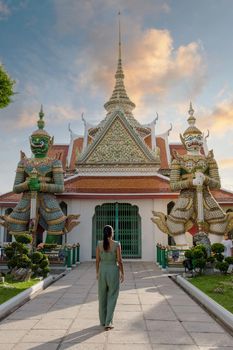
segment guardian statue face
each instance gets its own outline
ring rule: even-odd
[[[35,157],[44,157],[47,155],[50,145],[50,138],[47,137],[43,135],[32,135],[30,138],[30,144],[31,150]]]
[[[203,145],[203,138],[202,134],[192,133],[190,134],[186,134],[183,139],[184,140],[185,148],[188,149],[186,150],[191,152],[194,151],[200,151]]]

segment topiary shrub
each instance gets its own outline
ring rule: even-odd
[[[207,262],[211,264],[213,264],[215,261],[215,257],[214,256],[210,256],[207,258]]]
[[[203,244],[200,244],[196,245],[194,249],[196,250],[200,249],[203,253],[203,255],[206,259],[207,257],[207,252],[206,248]]]
[[[191,249],[186,251],[185,252],[184,254],[187,259],[192,259],[193,257],[193,253]]]
[[[43,278],[47,277],[48,274],[50,270],[49,265],[49,261],[45,254],[42,253],[38,251],[32,253],[31,257],[33,265],[32,264],[33,276],[37,277],[42,276]]]
[[[31,256],[32,262],[36,264],[37,263],[38,263],[42,260],[43,256],[43,253],[36,251],[37,252],[33,252]]]
[[[226,274],[229,267],[229,265],[226,261],[222,262],[218,261],[216,264],[216,269],[220,270],[221,273]]]
[[[216,254],[220,254],[224,252],[224,245],[221,243],[213,243],[211,246],[211,248],[212,252]]]
[[[204,257],[200,257],[197,259],[193,259],[193,265],[194,269],[198,269],[197,268],[199,269],[199,273],[203,273],[202,272],[206,265],[206,259]]]
[[[218,262],[222,262],[224,259],[224,255],[222,254],[216,254],[215,257]]]
[[[201,274],[206,266],[207,258],[207,254],[205,246],[201,245],[197,245],[197,246],[191,248],[191,250],[187,251],[187,255],[186,256],[191,260],[194,271],[200,274]]]
[[[233,263],[233,257],[231,256],[225,258],[225,262],[226,262],[230,265],[232,265]]]
[[[13,278],[19,280],[24,280],[29,279],[32,273],[34,278],[39,276],[46,277],[50,271],[49,266],[49,262],[45,254],[37,251],[30,253],[30,248],[26,245],[31,244],[32,240],[32,236],[27,234],[20,234],[15,237],[16,241],[11,243],[10,245],[5,248],[5,253],[7,257],[8,261],[7,260],[8,267]]]
[[[202,249],[198,246],[194,248],[193,251],[193,259],[205,258],[204,257],[204,253]]]
[[[211,249],[214,255],[215,259],[219,262],[223,262],[224,258],[224,255],[222,254],[224,251],[224,245],[221,243],[215,243],[211,245]]]
[[[25,233],[25,234],[16,235],[15,238],[16,242],[26,244],[31,244],[32,242],[32,236],[28,234]]]

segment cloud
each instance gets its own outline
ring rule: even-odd
[[[185,46],[181,46],[175,49],[173,46],[173,39],[169,30],[160,30],[153,28],[142,30],[138,24],[130,23],[131,28],[130,31],[131,37],[123,42],[123,67],[125,75],[125,84],[127,92],[132,101],[136,103],[137,108],[135,114],[139,113],[141,115],[146,113],[148,106],[154,107],[172,100],[177,102],[187,100],[198,95],[201,91],[206,79],[206,67],[204,55],[201,46],[198,42],[191,42]],[[77,66],[76,71],[82,72],[76,77],[78,89],[89,89],[94,96],[102,92],[108,100],[112,92],[115,82],[114,77],[117,61],[117,48],[110,42],[109,33],[105,34],[106,28],[104,32],[99,32],[96,36],[93,34],[91,47],[90,45],[81,53],[76,61]],[[110,46],[111,50],[107,50]]]
[[[60,124],[69,121],[81,119],[81,111],[73,108],[67,105],[51,105],[44,109],[45,117],[44,115],[45,125],[46,130],[46,126],[50,126],[56,124]],[[8,127],[14,129],[36,129],[37,125],[38,115],[40,106],[38,102],[35,104],[25,106],[27,107],[21,106],[21,110],[18,115],[17,119],[10,119],[10,124],[8,120]]]
[[[219,136],[223,136],[227,132],[231,131],[231,126],[230,122],[233,118],[233,93],[230,98],[222,100],[222,101],[216,104],[217,105],[212,108],[214,109],[205,109],[203,108],[200,114],[200,117],[198,117],[198,123],[197,121],[198,126],[204,129],[210,129],[211,133]]]
[[[219,163],[219,167],[223,169],[232,168],[233,168],[233,158],[223,158],[225,159],[221,159],[217,162]]]
[[[81,114],[83,111],[82,112],[69,106],[63,105],[54,105],[50,107],[49,108],[48,115],[49,121],[50,123],[56,121],[56,123],[59,122],[59,123],[68,121],[81,119]]]
[[[0,0],[0,20],[5,19],[11,14],[11,12],[9,6],[2,0]]]
[[[77,34],[77,29],[84,28],[85,30],[89,29],[91,31],[96,25],[99,29],[101,23],[105,22],[111,28],[114,21],[114,14],[116,19],[119,9],[123,15],[127,17],[127,20],[133,18],[138,23],[149,18],[155,20],[160,13],[170,13],[170,7],[166,0],[147,0],[143,2],[140,0],[118,0],[116,4],[116,0],[87,0],[85,1],[69,0],[69,2],[65,2],[62,0],[54,0],[54,8],[56,15],[56,29],[60,35],[66,35],[72,33]]]

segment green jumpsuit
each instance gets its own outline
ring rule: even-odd
[[[119,268],[117,262],[117,248],[120,243],[116,241],[113,241],[113,245],[111,250],[107,252],[103,250],[103,243],[101,240],[98,244],[100,255],[100,263],[98,283],[99,307],[99,316],[101,325],[106,327],[112,325],[113,316],[117,300],[119,293]]]

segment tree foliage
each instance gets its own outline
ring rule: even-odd
[[[14,94],[13,88],[15,83],[15,81],[11,79],[7,72],[6,72],[4,68],[0,63],[0,109],[3,108],[5,108],[12,100],[11,98]]]

